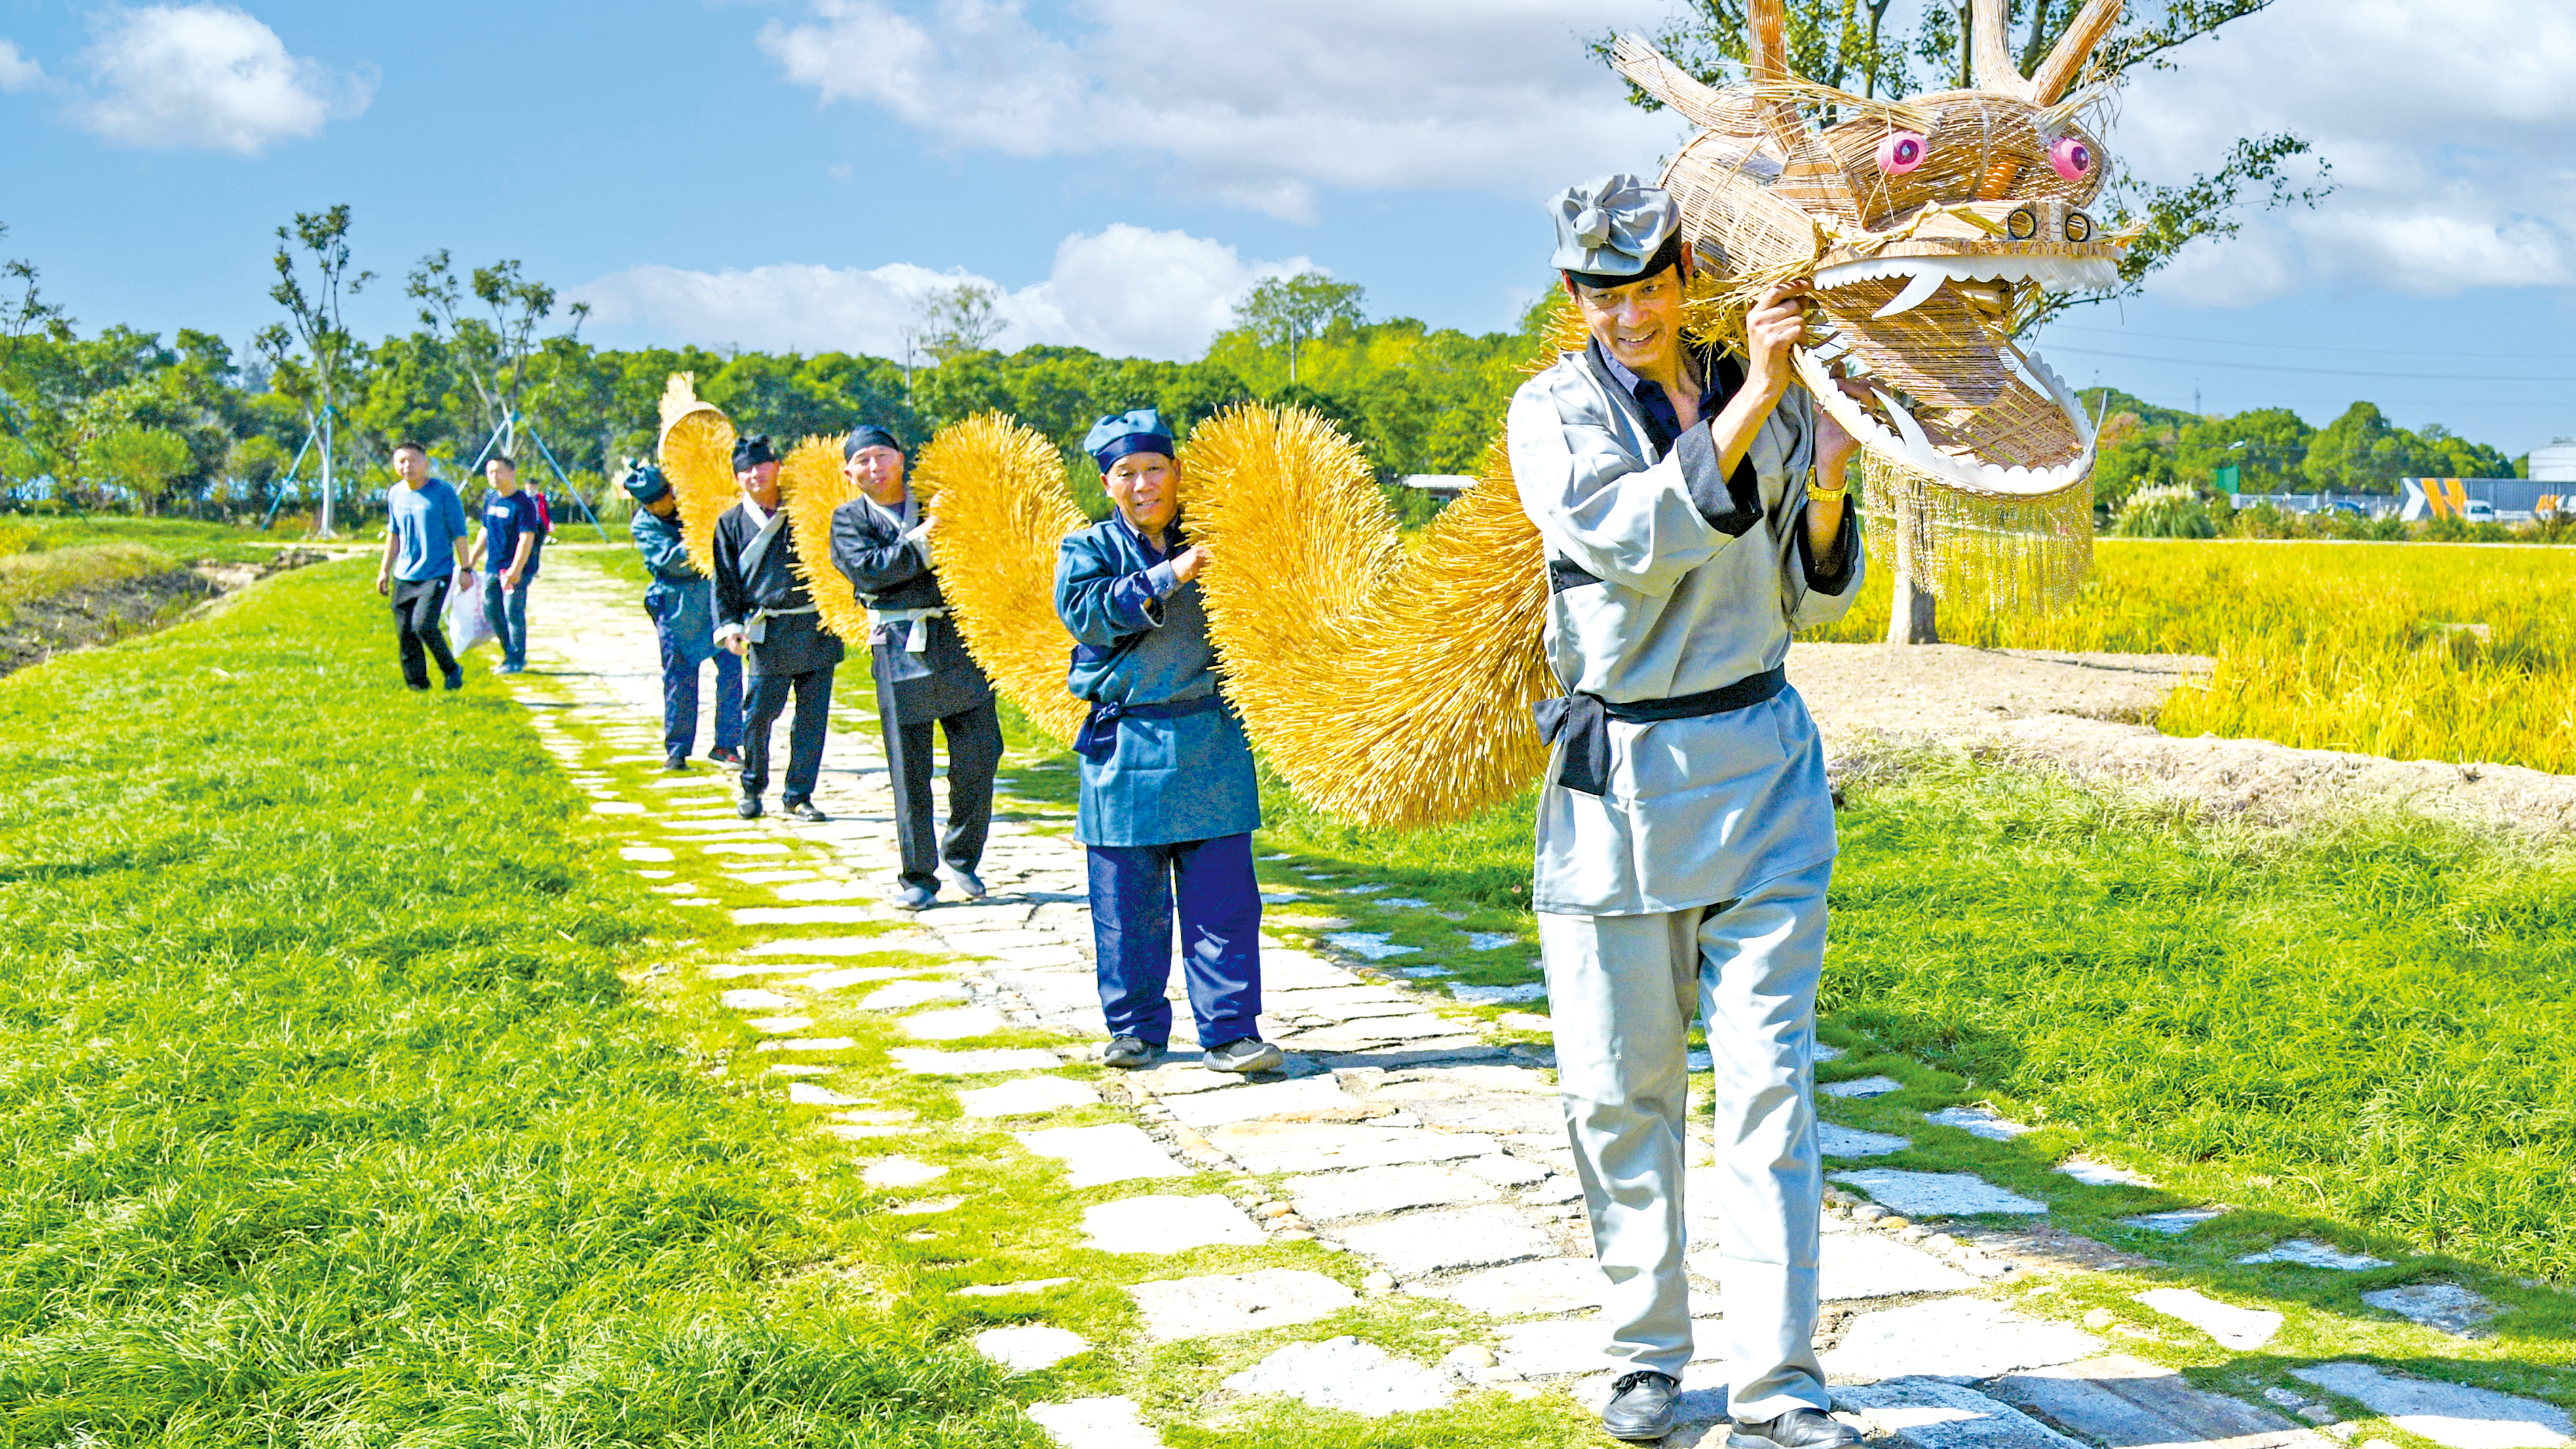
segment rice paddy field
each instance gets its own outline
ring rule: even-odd
[[[1988,647],[2212,655],[2217,663],[2207,688],[2176,691],[2154,723],[2167,734],[2262,738],[2293,746],[2345,750],[2398,758],[2503,763],[2562,773],[2576,772],[2576,552],[2552,548],[2404,543],[2142,540],[2098,539],[2093,578],[2067,607],[2039,618],[1996,614],[1967,601],[1943,601],[1939,625],[1946,641]],[[1884,639],[1888,617],[1888,572],[1880,568],[1847,618],[1811,637],[1855,643]]]

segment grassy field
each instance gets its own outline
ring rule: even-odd
[[[229,563],[261,561],[298,540],[292,532],[265,533],[253,528],[182,519],[146,518],[104,514],[84,516],[0,515],[0,557],[118,544],[145,546],[185,564],[203,559]]]
[[[977,1446],[1039,1443],[994,1370],[888,1296],[821,1266],[871,1255],[885,1203],[727,1058],[741,1030],[682,999],[643,999],[618,975],[679,917],[619,870],[579,800],[478,665],[462,695],[408,696],[361,563],[280,576],[207,621],[0,680],[0,1133],[0,1444],[603,1444]]]
[[[2177,691],[2156,722],[2167,734],[2248,737],[2397,757],[2506,763],[2576,773],[2576,556],[2562,550],[2432,544],[2098,539],[2095,578],[2069,608],[2042,618],[2000,617],[1965,603],[1943,603],[1940,622],[1945,640],[1988,647],[2206,654],[2217,660],[2209,688]],[[1848,617],[1812,637],[1857,641],[1883,640],[1887,626],[1888,574],[1880,569]]]

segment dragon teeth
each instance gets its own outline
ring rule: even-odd
[[[1927,269],[1915,274],[1902,291],[1893,299],[1873,314],[1873,320],[1884,320],[1910,310],[1932,297],[1949,279],[1944,270]]]

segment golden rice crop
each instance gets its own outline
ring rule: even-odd
[[[2158,728],[2175,735],[2214,734],[2407,758],[2494,762],[2576,774],[2576,553],[2556,548],[2398,543],[2106,540],[2097,543],[2095,574],[2071,606],[2045,617],[2013,617],[1945,601],[1939,615],[1944,640],[1987,647],[2204,654],[2217,661],[2208,686],[2178,690],[2159,713]],[[1844,621],[1809,637],[1858,641],[1883,639],[1888,613],[1888,580],[1879,573]]]

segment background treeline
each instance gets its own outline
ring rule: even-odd
[[[2300,493],[2394,494],[2406,477],[2527,477],[2527,458],[2509,458],[2495,448],[2458,437],[2437,423],[2417,433],[2395,425],[2373,403],[2357,402],[2323,428],[2312,428],[2287,408],[2256,409],[2227,416],[2205,416],[2155,406],[2116,389],[2093,388],[2081,392],[2087,408],[2101,419],[2095,486],[2098,508],[2114,516],[2139,489],[2179,485],[2208,490],[2221,467],[2239,467],[2239,492],[2253,494]]]

